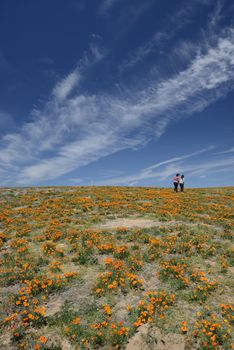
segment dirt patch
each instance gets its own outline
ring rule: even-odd
[[[162,223],[158,221],[147,219],[132,217],[134,218],[118,218],[120,219],[109,220],[104,223],[97,226],[97,228],[105,229],[106,228],[111,228],[113,229],[122,227],[127,228],[132,228],[136,227],[145,228],[149,228],[155,226],[160,226]]]
[[[0,350],[17,350],[17,347],[12,345],[11,344],[11,338],[10,333],[6,333],[0,336]]]
[[[63,306],[65,301],[68,301],[72,305],[74,309],[79,309],[81,305],[84,305],[89,303],[91,299],[90,294],[93,285],[96,280],[98,272],[94,271],[87,272],[87,277],[84,283],[81,284],[80,282],[72,286],[67,288],[62,292],[60,294],[52,295],[49,300],[46,306],[46,310],[45,315],[48,316],[52,316],[61,310],[62,306]]]
[[[18,206],[20,207],[15,207],[11,209],[17,211],[19,210],[20,212],[20,210],[28,208],[27,206]]]
[[[6,301],[10,298],[10,296],[16,293],[18,293],[17,292],[19,288],[19,284],[15,284],[7,287],[0,287],[0,310],[3,310],[3,306]]]
[[[92,228],[97,229],[107,229],[128,228],[141,228],[162,227],[166,227],[178,225],[185,225],[191,227],[202,226],[209,227],[218,231],[222,230],[222,228],[215,226],[209,224],[201,223],[186,222],[173,220],[167,221],[161,221],[150,219],[138,218],[134,216],[132,217],[124,218],[120,218],[112,220],[108,220],[103,223],[97,224],[99,225],[92,226]]]
[[[3,295],[1,296],[5,296],[7,295],[16,293],[20,287],[20,285],[18,284],[13,284],[15,285],[11,285],[6,287],[0,287],[0,296]]]
[[[153,266],[150,264],[145,264],[143,271],[139,274],[139,278],[142,279],[144,288],[146,290],[155,290],[159,288],[162,284],[157,275],[157,271],[155,266]]]
[[[129,312],[127,308],[130,305],[137,305],[140,299],[140,295],[138,295],[133,291],[128,294],[122,299],[119,300],[114,307],[112,311],[112,314],[116,322],[127,322],[128,320],[128,314]]]
[[[80,286],[73,286],[58,295],[53,295],[48,302],[46,306],[46,309],[45,316],[52,316],[58,312],[61,311],[62,306],[63,306],[65,301],[67,301],[72,304],[73,308],[73,309],[77,309],[82,305],[84,305],[90,301],[90,297],[89,293],[88,293],[90,289],[87,285],[81,287],[80,289]]]
[[[185,350],[185,345],[182,335],[172,334],[163,335],[157,327],[150,325],[144,325],[139,328],[139,330],[130,340],[126,347],[126,350]]]
[[[206,259],[205,261],[207,265],[212,267],[216,267],[217,263],[217,262],[210,259]]]

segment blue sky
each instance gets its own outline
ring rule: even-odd
[[[234,185],[234,5],[232,0],[163,0],[68,0],[27,0],[21,1],[9,0],[0,2],[0,186],[88,185],[170,186],[172,176],[178,172],[185,174],[186,186],[197,187]]]

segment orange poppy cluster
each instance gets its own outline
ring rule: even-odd
[[[122,289],[131,288],[137,289],[142,287],[142,279],[139,279],[136,274],[130,272],[133,269],[135,269],[135,265],[137,267],[141,266],[141,262],[139,263],[132,258],[128,263],[119,259],[107,258],[105,260],[105,265],[108,270],[100,274],[99,274],[97,283],[95,287],[95,292],[99,297],[107,292],[115,290],[119,287]]]
[[[198,312],[197,315],[197,319],[194,323],[194,329],[193,334],[196,341],[199,346],[199,349],[204,350],[219,349],[223,348],[224,349],[232,349],[231,340],[231,329],[227,324],[227,320],[222,318],[222,319],[216,314],[208,307],[204,313]]]

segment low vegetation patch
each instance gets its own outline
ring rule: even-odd
[[[233,244],[234,213],[233,208],[234,188],[214,189],[190,189],[184,195],[173,193],[170,189],[98,187],[0,189],[0,260],[1,264],[0,285],[0,311],[1,323],[0,344],[4,349],[47,350],[88,349],[130,349],[133,345],[135,350],[146,349],[165,349],[176,339],[174,349],[203,350],[232,350],[234,325],[233,273],[234,269]]]

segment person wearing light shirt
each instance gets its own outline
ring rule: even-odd
[[[181,175],[180,179],[179,180],[179,181],[181,192],[184,192],[184,175]]]

